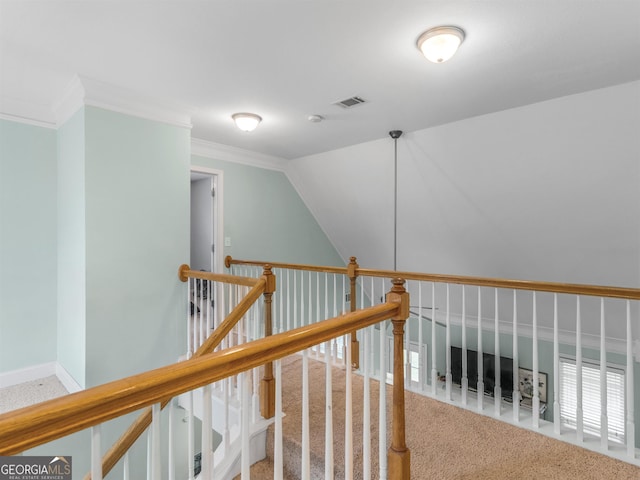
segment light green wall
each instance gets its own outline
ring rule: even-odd
[[[56,196],[56,132],[50,129],[0,120],[0,373],[56,360]]]
[[[190,131],[186,128],[171,126],[92,107],[85,107],[86,174],[87,330],[86,337],[87,387],[175,362],[186,349],[186,329],[184,314],[186,307],[185,284],[178,280],[177,267],[189,260],[189,191]]]
[[[281,262],[344,266],[344,262],[288,180],[282,172],[233,163],[196,156],[192,156],[192,165],[216,169],[224,172],[224,236],[231,238],[231,247],[224,247],[224,255],[230,255],[235,258]]]
[[[85,202],[85,109],[81,109],[59,128],[57,133],[58,239],[57,259],[58,265],[58,303],[57,326],[58,361],[81,387],[85,386],[86,347],[85,343],[86,331],[86,225]]]

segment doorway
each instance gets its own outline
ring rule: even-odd
[[[190,184],[190,266],[192,270],[201,270],[218,273],[222,267],[222,244],[220,240],[222,236],[222,180],[222,172],[201,167],[195,167],[191,169]]]

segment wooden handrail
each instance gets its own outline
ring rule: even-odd
[[[482,277],[436,274],[427,274],[412,272],[403,272],[366,269],[357,269],[357,275],[390,278],[396,276],[409,280],[414,280],[490,287],[558,293],[617,298],[635,300],[640,300],[640,289],[634,288],[589,285],[552,282],[531,281]]]
[[[402,304],[401,297],[389,294],[385,303],[275,335],[136,375],[0,415],[0,455],[12,455],[163,401],[189,391],[284,357],[360,328],[366,327],[396,316],[409,306]]]
[[[341,274],[348,274],[348,269],[345,267],[321,266],[301,264],[295,264],[272,262],[268,262],[253,260],[239,260],[233,259],[230,255],[225,258],[225,265],[228,269],[233,265],[248,265],[257,266],[270,265],[274,268],[282,268],[294,270],[300,270],[317,272]]]
[[[252,287],[259,281],[255,278],[238,276],[226,274],[220,274],[211,272],[191,270],[188,264],[184,264],[179,267],[179,278],[182,282],[186,282],[189,278],[193,278],[207,280]],[[268,265],[268,261],[260,265],[263,266]]]
[[[640,288],[634,288],[551,282],[534,281],[468,276],[423,273],[402,271],[367,269],[357,267],[356,276],[362,276],[391,278],[398,277],[408,280],[426,281],[440,283],[460,284],[489,287],[570,294],[636,300],[640,300]],[[227,257],[224,261],[228,268],[231,264],[260,265],[268,264],[282,268],[306,270],[308,265],[280,264],[246,260],[238,260]],[[314,266],[308,270],[324,272],[348,274],[348,268],[324,267]]]
[[[203,343],[194,354],[192,358],[199,357],[213,351],[222,341],[262,294],[268,291],[273,291],[275,286],[270,266],[265,266],[263,275],[258,279],[190,270],[188,265],[184,264],[179,267],[178,277],[184,282],[190,277],[252,287],[245,297],[237,304],[227,317],[209,337]],[[146,408],[105,454],[102,461],[102,469],[103,475],[107,475],[130,448],[151,423],[152,419],[151,408]],[[162,410],[168,404],[169,398],[161,402]],[[85,475],[84,480],[91,480],[91,472]]]

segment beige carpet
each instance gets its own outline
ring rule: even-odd
[[[476,479],[499,480],[526,479],[599,480],[608,479],[625,480],[640,479],[640,468],[581,448],[428,398],[406,391],[407,444],[411,451],[411,479]],[[301,409],[301,356],[294,356],[283,361],[283,409],[286,415],[283,421],[286,478],[300,479]],[[310,407],[312,479],[324,477],[324,433],[325,365],[310,359]],[[334,449],[335,478],[344,478],[344,408],[345,374],[342,369],[333,368]],[[362,377],[353,374],[354,400],[354,479],[362,478]],[[378,478],[377,434],[379,382],[371,381],[372,458],[372,478]],[[270,459],[253,467],[252,479],[272,478],[272,465]],[[388,407],[391,403],[391,387],[387,386]],[[269,456],[273,453],[271,440],[268,446]],[[387,418],[390,425],[391,413],[388,408]]]
[[[68,392],[56,376],[51,376],[0,389],[0,413],[4,413],[9,411],[28,406],[68,394]]]

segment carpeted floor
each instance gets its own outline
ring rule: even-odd
[[[468,479],[507,480],[518,479],[601,480],[608,479],[625,480],[640,479],[640,468],[536,433],[410,392],[406,392],[407,444],[411,451],[411,479]],[[283,409],[286,415],[283,421],[285,461],[288,478],[300,478],[301,410],[301,356],[293,356],[283,361]],[[310,431],[312,478],[324,478],[325,365],[310,359]],[[344,408],[345,370],[333,368],[333,394],[335,478],[344,478]],[[362,478],[362,397],[363,378],[353,374],[354,446],[354,479]],[[378,449],[377,434],[379,382],[371,381],[372,460],[372,478],[378,478]],[[263,464],[255,466],[251,478],[263,479],[272,478],[270,459]],[[387,406],[391,406],[391,387],[387,386]],[[388,432],[390,437],[391,411],[388,407]],[[272,445],[269,441],[268,452],[272,455]]]
[[[61,396],[66,395],[68,392],[56,376],[50,376],[45,378],[39,379],[0,389],[0,413],[2,413],[38,403],[47,400]]]

